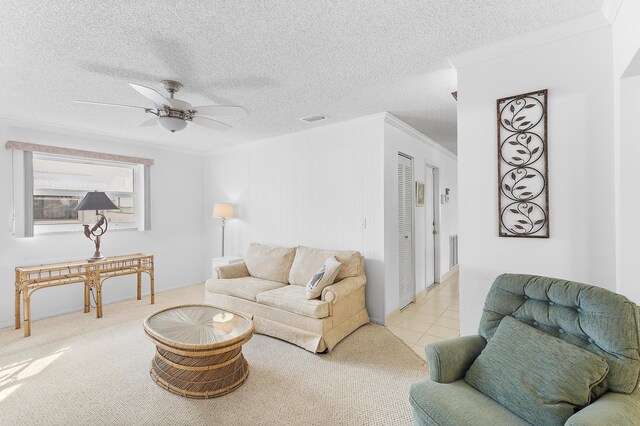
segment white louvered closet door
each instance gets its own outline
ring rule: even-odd
[[[398,239],[399,269],[399,293],[400,309],[413,302],[415,283],[414,285],[413,226],[413,180],[412,159],[400,154],[398,156]]]

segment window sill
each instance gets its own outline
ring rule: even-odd
[[[83,232],[82,225],[75,225],[72,230],[68,228],[60,229],[61,228],[55,229],[50,228],[48,229],[34,229],[34,237],[41,236],[57,235],[76,234],[74,233],[82,234]],[[136,225],[128,227],[111,227],[108,229],[108,233],[118,232],[135,231],[145,231],[141,229]]]

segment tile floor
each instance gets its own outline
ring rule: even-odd
[[[420,356],[424,359],[424,350],[429,343],[459,336],[459,296],[458,273],[442,283],[434,285],[418,302],[409,305],[405,309],[389,318],[387,326],[391,331],[408,345]]]

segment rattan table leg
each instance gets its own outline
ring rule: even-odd
[[[153,304],[154,304],[154,272],[153,268],[149,271],[150,281],[150,303]]]
[[[96,312],[97,318],[101,318],[103,316],[102,313],[102,283],[99,282],[96,286]]]
[[[31,325],[30,316],[30,299],[28,290],[22,290],[23,296],[23,300],[24,332],[24,337],[30,336],[30,323]]]
[[[138,270],[137,275],[137,300],[141,300],[141,280],[142,282],[141,272],[142,271]]]
[[[16,285],[15,292],[15,329],[19,329],[21,327],[20,310],[20,302],[21,292],[20,288]]]
[[[84,283],[84,313],[86,313],[90,312],[90,287],[88,283]]]

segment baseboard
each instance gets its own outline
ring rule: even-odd
[[[416,303],[423,299],[427,294],[429,290],[429,287],[426,287],[420,291],[415,295],[414,299],[414,303]]]
[[[384,327],[384,321],[378,320],[380,319],[370,318],[370,322],[376,324],[383,325]]]
[[[395,308],[391,313],[389,313],[386,317],[386,319],[384,323],[381,323],[381,324],[386,326],[387,325],[394,320],[396,316],[400,315],[400,314],[404,308],[402,309]],[[407,305],[407,307],[409,306],[411,305]]]
[[[401,310],[399,309],[394,309],[392,312],[387,315],[383,324],[384,325],[386,326],[394,320],[396,316],[400,314]]]
[[[447,280],[452,277],[459,272],[459,265],[455,265],[454,267],[449,270],[449,271],[442,275],[440,281],[441,283]]]
[[[79,307],[48,313],[41,316],[32,316],[32,321],[36,321],[81,311],[85,306],[81,305]],[[164,288],[161,290],[155,292],[156,296],[165,292],[181,288],[204,283],[204,281],[200,281],[198,282],[185,284]],[[133,296],[120,298],[106,302],[103,302],[103,306],[105,306],[128,300],[136,299],[135,293]],[[0,323],[0,328],[16,327],[14,321]],[[149,291],[141,293],[143,297],[151,295]]]

